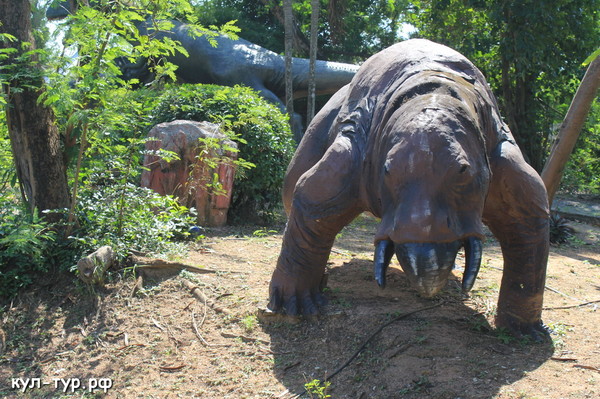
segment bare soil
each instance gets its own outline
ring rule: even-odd
[[[372,243],[375,221],[363,215],[341,233],[331,255],[327,314],[308,321],[264,316],[269,280],[281,246],[281,226],[256,229],[230,228],[210,231],[203,243],[194,245],[184,262],[219,271],[215,273],[145,276],[143,288],[132,295],[136,280],[131,269],[115,271],[109,284],[93,290],[76,281],[49,282],[47,286],[23,294],[0,308],[0,398],[265,398],[320,397],[315,388],[302,394],[305,383],[316,380],[323,388],[325,379],[338,370],[326,392],[333,398],[501,398],[600,398],[600,316],[600,228],[573,222],[578,234],[567,244],[551,248],[545,302],[544,321],[553,329],[552,342],[538,344],[514,338],[494,328],[493,319],[501,276],[502,255],[492,236],[487,240],[481,274],[469,298],[460,293],[458,272],[440,297],[433,300],[419,298],[410,287],[397,262],[392,265],[386,290],[380,290],[372,278]],[[210,301],[206,305],[181,284],[184,278],[193,282]],[[403,318],[397,317],[412,311],[418,312]],[[91,393],[93,383],[101,385]],[[30,388],[22,392],[26,380]],[[71,392],[78,381],[82,386]]]

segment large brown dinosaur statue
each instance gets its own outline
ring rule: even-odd
[[[500,242],[504,259],[504,269],[496,317],[496,325],[540,340],[547,332],[541,319],[544,286],[549,245],[549,212],[545,188],[539,176],[524,160],[508,128],[500,116],[496,101],[480,71],[466,58],[452,49],[426,40],[416,39],[397,44],[373,56],[364,63],[350,84],[334,95],[309,126],[288,169],[284,185],[284,203],[289,217],[279,258],[270,283],[270,310],[292,315],[317,313],[326,300],[321,290],[321,283],[328,257],[337,233],[364,210],[382,219],[375,236],[374,272],[376,281],[383,287],[387,268],[394,252],[412,286],[424,297],[434,296],[445,286],[459,249],[465,248],[466,262],[462,285],[464,291],[471,290],[479,269],[482,255],[483,224],[487,225]]]

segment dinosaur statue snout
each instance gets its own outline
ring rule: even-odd
[[[402,268],[414,288],[424,297],[432,297],[442,290],[446,284],[449,275],[454,265],[455,259],[459,250],[464,246],[466,262],[462,285],[463,291],[469,291],[474,283],[480,266],[482,254],[482,244],[480,239],[475,237],[469,237],[462,240],[444,243],[394,243],[390,240],[381,240],[376,245],[374,265],[375,279],[382,288],[385,286],[385,273],[394,252]]]

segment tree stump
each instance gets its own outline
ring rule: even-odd
[[[235,171],[233,163],[237,158],[237,153],[225,150],[224,147],[237,148],[237,144],[229,140],[220,132],[218,126],[212,123],[177,120],[172,122],[158,124],[149,133],[144,161],[145,170],[142,174],[141,184],[162,195],[174,195],[183,206],[197,208],[197,224],[207,226],[223,226],[227,220],[227,213],[231,199]],[[160,155],[166,151],[173,153],[179,159],[170,159]]]
[[[79,278],[86,283],[91,284],[103,284],[106,270],[112,266],[116,259],[116,256],[111,246],[104,246],[99,248],[94,252],[87,256],[81,259],[77,263],[77,268],[79,272]]]

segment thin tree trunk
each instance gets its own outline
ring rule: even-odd
[[[597,57],[589,66],[571,103],[567,113],[562,123],[557,136],[553,144],[550,155],[546,162],[541,175],[548,192],[548,200],[551,205],[554,197],[554,196],[559,187],[565,167],[578,139],[582,127],[585,121],[600,86],[600,57]]]
[[[68,208],[70,202],[68,188],[59,135],[52,110],[36,102],[43,91],[42,71],[37,62],[37,57],[33,55],[25,61],[19,60],[28,51],[35,49],[31,23],[31,8],[29,0],[0,0],[0,31],[14,36],[17,41],[0,43],[0,47],[18,49],[5,63],[5,67],[12,67],[6,82],[2,86],[2,94],[7,98],[6,117],[16,169],[24,200],[32,212]],[[60,214],[48,213],[45,217],[50,221],[58,221]],[[14,77],[9,76],[11,71],[18,72]],[[23,43],[32,43],[28,46],[23,46]]]
[[[311,4],[310,50],[309,55],[309,77],[308,88],[307,111],[307,126],[309,125],[315,114],[316,88],[315,73],[316,58],[317,54],[319,16],[320,6],[320,0],[312,0]]]
[[[293,48],[295,52],[304,55],[309,53],[309,41],[300,28],[297,22],[294,21],[292,16],[292,22]],[[276,0],[261,0],[261,2],[270,10],[272,14],[278,21],[284,28],[286,24],[283,9],[279,4],[281,3]]]
[[[287,112],[290,116],[290,121],[291,121],[294,113],[293,104],[293,86],[292,63],[293,39],[293,29],[292,6],[292,0],[284,0],[283,6],[284,10],[285,48],[285,66],[286,108]]]

